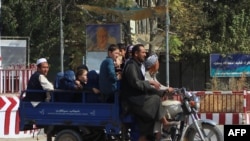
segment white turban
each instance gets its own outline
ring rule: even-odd
[[[155,64],[158,60],[158,56],[156,54],[152,54],[154,55],[151,55],[146,59],[145,64],[145,68],[148,69]]]
[[[37,60],[36,65],[38,65],[42,63],[47,62],[46,58],[41,58]]]

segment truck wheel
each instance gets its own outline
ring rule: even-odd
[[[68,130],[63,130],[58,133],[55,138],[55,141],[82,141],[82,139],[80,135],[76,131],[67,129]]]

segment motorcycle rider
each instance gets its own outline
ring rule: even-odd
[[[132,52],[132,57],[126,64],[123,71],[121,82],[121,99],[127,102],[129,106],[130,112],[134,115],[137,125],[139,129],[139,137],[138,141],[147,141],[151,140],[154,136],[154,126],[156,121],[160,121],[164,127],[175,124],[177,124],[172,122],[168,122],[165,116],[166,112],[161,104],[162,91],[159,92],[161,84],[153,80],[146,80],[140,66],[144,63],[146,55],[146,51],[143,44],[138,44],[133,47]]]
[[[165,86],[158,81],[156,76],[158,72],[159,68],[159,63],[157,54],[153,53],[148,53],[148,54],[145,61],[145,68],[146,70],[145,75],[145,79],[148,80],[153,80],[160,84],[160,90],[167,93],[171,93],[175,90],[171,87],[169,87]],[[161,137],[161,133],[162,129],[161,124],[158,120],[155,124],[154,131],[155,135],[155,139],[156,141],[160,141]],[[162,102],[163,101],[167,98],[164,97],[166,96],[165,94],[162,98]]]

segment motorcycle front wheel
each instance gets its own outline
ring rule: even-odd
[[[202,125],[202,129],[201,129],[205,138],[205,141],[223,141],[224,139],[222,134],[219,128],[218,127],[207,123],[203,123]],[[191,130],[193,131],[189,132],[188,141],[202,141],[201,137],[200,136],[196,130]]]

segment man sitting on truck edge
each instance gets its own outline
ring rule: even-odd
[[[48,80],[46,76],[47,76],[49,69],[49,65],[46,59],[47,58],[39,58],[36,63],[37,67],[37,71],[34,73],[32,75],[29,80],[27,87],[27,90],[38,90],[49,91],[54,90],[54,87],[52,83]],[[24,101],[48,101],[46,102],[50,101],[50,93],[48,92],[35,92],[29,91],[31,92],[27,92],[25,98],[24,96]]]

